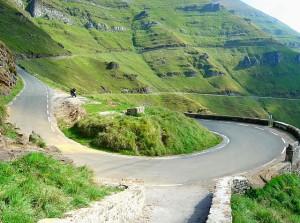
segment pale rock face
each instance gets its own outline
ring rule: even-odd
[[[72,24],[72,20],[62,12],[56,9],[51,6],[46,4],[44,1],[40,0],[32,0],[29,5],[29,11],[32,16],[33,17],[37,18],[42,17],[47,17],[50,19],[56,19],[68,24]]]
[[[272,65],[270,66],[275,66],[279,64],[280,64],[280,63],[282,59],[282,57],[281,53],[276,51],[277,52],[269,52],[264,54],[263,57],[263,64]]]
[[[18,8],[24,9],[25,8],[23,3],[22,0],[14,0]]]

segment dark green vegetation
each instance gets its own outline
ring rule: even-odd
[[[45,148],[46,146],[46,144],[42,137],[34,132],[33,131],[29,137],[29,142],[30,142],[40,147],[41,148]]]
[[[49,217],[61,217],[67,211],[86,206],[92,201],[100,199],[117,190],[110,188],[97,186],[92,181],[92,173],[84,167],[75,167],[71,165],[63,163],[40,153],[33,153],[12,162],[4,162],[0,163],[0,220],[4,223],[18,223],[22,222],[31,223],[37,222],[37,220]]]
[[[273,179],[262,189],[257,189],[249,191],[246,195],[234,195],[232,198],[233,220],[234,223],[300,223],[300,180],[299,176],[295,175],[284,175]]]
[[[182,154],[190,153],[207,149],[216,145],[222,140],[219,137],[210,132],[205,128],[199,125],[195,120],[187,118],[183,114],[159,108],[148,108],[145,114],[137,117],[117,115],[111,116],[101,116],[97,114],[89,115],[77,123],[71,128],[64,131],[69,137],[85,144],[89,144],[95,148],[132,155],[160,156]]]

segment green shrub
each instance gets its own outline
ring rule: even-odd
[[[30,142],[40,147],[41,148],[45,148],[46,146],[46,144],[42,137],[34,132],[32,132],[29,137],[29,142]]]
[[[220,138],[207,130],[194,120],[186,117],[183,114],[160,108],[149,108],[144,115],[137,117],[117,115],[113,116],[102,116],[95,114],[89,115],[85,118],[74,125],[69,131],[75,133],[72,138],[75,140],[82,137],[90,139],[90,144],[95,147],[101,148],[115,152],[119,152],[127,154],[157,156],[188,153],[196,151],[200,151],[213,146],[220,142]]]

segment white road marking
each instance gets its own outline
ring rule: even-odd
[[[285,147],[282,152],[281,154],[284,154],[286,151],[287,147]]]
[[[151,158],[149,159],[164,160],[169,160],[181,158],[190,158],[207,154],[215,152],[222,149],[227,146],[230,142],[230,139],[226,136],[222,134],[217,132],[211,131],[211,132],[216,134],[220,136],[224,139],[224,143],[223,141],[222,144],[212,148],[209,150],[203,151],[201,152],[188,155],[179,155],[175,156],[159,157]]]
[[[254,127],[254,128],[264,131],[265,129],[255,126]]]
[[[271,133],[277,136],[280,134],[274,133],[276,132],[271,131]]]
[[[286,144],[286,142],[284,138],[281,138],[284,144]]]
[[[250,125],[246,124],[238,123],[238,125],[243,126],[249,127],[248,126]]]

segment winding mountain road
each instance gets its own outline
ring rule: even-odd
[[[282,153],[285,146],[284,140],[273,130],[267,127],[227,122],[198,120],[204,125],[212,131],[214,131],[224,136],[223,143],[215,148],[203,153],[182,156],[159,158],[133,157],[117,155],[90,149],[68,139],[57,129],[51,110],[51,103],[53,91],[40,81],[23,70],[18,69],[18,72],[25,82],[25,86],[23,91],[10,106],[10,121],[20,128],[22,132],[28,135],[33,131],[39,133],[46,141],[50,145],[54,145],[61,149],[64,154],[74,160],[76,164],[83,164],[93,169],[97,177],[118,179],[129,178],[142,179],[146,185],[159,186],[188,186],[200,184],[204,181],[212,180],[218,177],[244,172],[266,164],[278,157]],[[159,222],[191,222],[186,215],[180,219],[177,215],[177,221],[173,221],[171,216],[167,216],[165,221]],[[158,219],[163,219],[161,210],[156,213]],[[207,190],[202,197],[195,197],[198,199],[207,198]],[[192,214],[194,210],[188,210],[182,214]],[[199,201],[194,200],[192,206],[196,206]],[[196,218],[199,220],[205,211],[204,211]],[[152,222],[155,222],[155,217],[152,216]]]

